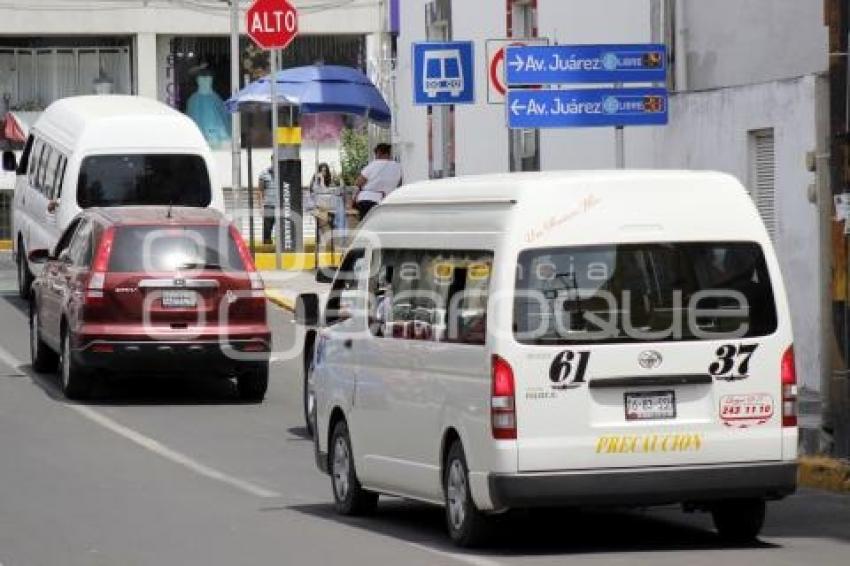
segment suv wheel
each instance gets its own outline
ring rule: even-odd
[[[377,493],[371,492],[362,488],[356,473],[348,428],[345,421],[339,421],[335,426],[330,441],[330,452],[329,456],[332,488],[334,497],[335,507],[338,513],[351,516],[367,514],[375,510],[379,497]]]
[[[39,320],[38,311],[34,302],[31,304],[30,323],[30,350],[32,367],[36,372],[43,373],[56,370],[58,361],[56,353],[48,347],[41,337],[39,326]]]
[[[90,394],[91,390],[91,380],[89,375],[80,366],[78,362],[76,362],[71,354],[70,339],[70,332],[64,331],[62,337],[60,356],[59,371],[60,383],[62,391],[66,398],[73,400],[79,400],[87,398]]]
[[[765,518],[766,505],[764,500],[757,499],[755,500],[741,500],[724,502],[719,504],[712,509],[713,520],[716,528],[721,537],[731,542],[752,542],[757,538],[762,529]]]
[[[255,365],[250,368],[237,377],[237,389],[239,397],[242,401],[257,402],[262,402],[267,391],[269,378],[269,362],[264,362]]]
[[[310,347],[311,341],[308,341],[303,354],[303,408],[304,412],[305,426],[308,436],[313,437],[315,433],[314,421],[315,403],[315,395],[310,385],[310,370],[312,363],[312,350]]]
[[[449,534],[454,543],[462,547],[472,547],[481,544],[486,537],[489,528],[487,517],[477,509],[473,500],[470,487],[468,469],[463,448],[460,442],[456,440],[449,450],[444,469],[444,487],[446,519]]]
[[[29,299],[34,278],[29,268],[26,258],[26,254],[22,242],[19,241],[17,259],[17,273],[19,297],[23,299]]]

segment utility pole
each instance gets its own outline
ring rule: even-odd
[[[235,219],[238,224],[243,224],[241,216],[242,212],[240,195],[241,189],[241,128],[239,111],[231,114],[232,125],[231,136],[232,166],[232,188],[234,208],[236,214]],[[230,43],[231,65],[231,94],[235,95],[240,89],[240,36],[239,32],[241,15],[240,10],[240,0],[230,0]]]
[[[832,240],[832,273],[831,286],[834,341],[831,358],[832,371],[829,386],[821,393],[824,399],[823,430],[833,435],[833,450],[836,456],[843,457],[850,456],[850,372],[848,368],[848,353],[850,349],[850,318],[848,314],[848,246],[844,219],[834,219],[831,224]],[[848,190],[848,115],[847,111],[848,93],[848,0],[825,0],[826,21],[829,29],[830,134],[830,177],[833,196],[846,194]]]

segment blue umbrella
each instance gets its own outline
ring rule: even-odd
[[[276,74],[277,104],[298,106],[302,114],[333,113],[342,113],[368,117],[373,122],[384,125],[390,124],[391,118],[390,110],[382,95],[370,80],[359,70],[348,67],[328,65],[314,65],[281,70]],[[270,75],[251,83],[225,102],[229,112],[236,112],[246,106],[271,104]]]

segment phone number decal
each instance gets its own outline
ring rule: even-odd
[[[773,398],[767,394],[737,394],[723,396],[720,401],[720,418],[726,426],[741,428],[765,424],[774,416],[774,405]]]

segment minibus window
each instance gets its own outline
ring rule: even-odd
[[[352,249],[346,256],[337,273],[327,302],[325,320],[327,326],[335,325],[350,318],[354,314],[352,309],[356,308],[354,295],[358,288],[358,280],[363,274],[363,269],[365,262],[365,249]]]
[[[514,317],[514,335],[519,342],[529,344],[570,344],[591,342],[658,342],[663,341],[732,339],[769,335],[777,329],[777,319],[772,287],[762,249],[756,243],[700,243],[689,242],[611,245],[528,250],[520,254],[517,269]]]
[[[204,159],[198,155],[179,154],[141,155],[100,155],[86,157],[82,162],[79,175],[77,197],[80,208],[134,205],[167,205],[205,207],[209,205],[211,200],[210,179]]]

